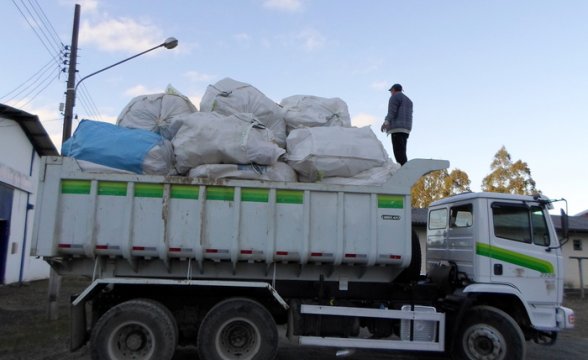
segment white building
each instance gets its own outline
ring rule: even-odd
[[[49,277],[49,265],[42,260],[29,256],[32,233],[36,188],[40,161],[40,156],[49,155],[60,155],[36,115],[33,115],[0,103],[0,284],[6,284],[29,281]]]

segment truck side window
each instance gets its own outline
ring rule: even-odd
[[[544,246],[550,246],[550,238],[548,229],[543,210],[539,207],[535,206],[531,208],[531,217],[533,233],[533,243],[537,245]]]
[[[466,205],[462,205],[451,208],[450,223],[450,228],[458,228],[471,227],[473,222],[472,205],[467,203]]]
[[[445,229],[447,225],[447,209],[443,208],[440,209],[432,210],[431,210],[429,214],[429,222],[428,220],[429,228],[430,230]]]
[[[529,212],[526,206],[509,204],[494,203],[492,205],[492,209],[494,229],[494,233],[496,237],[527,243],[531,243],[531,233],[529,217]]]

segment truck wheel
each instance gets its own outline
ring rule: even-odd
[[[277,354],[278,340],[278,334],[276,325],[272,316],[262,305],[255,301],[244,298],[234,298],[223,301],[212,308],[204,318],[199,329],[197,345],[200,359],[215,360],[259,360],[274,359]]]
[[[487,306],[478,306],[468,311],[464,317],[464,321],[460,329],[459,335],[456,339],[457,351],[457,359],[511,360],[521,360],[525,358],[526,346],[524,336],[520,328],[512,317],[503,311],[493,307]]]
[[[163,304],[147,299],[135,299],[120,304],[112,308],[102,315],[92,330],[90,345],[92,359],[110,359],[114,360],[135,359],[158,359],[171,359],[174,355],[178,340],[178,331],[175,319],[169,310]]]
[[[395,281],[403,283],[407,283],[418,280],[420,276],[421,267],[422,259],[420,242],[418,236],[415,231],[412,231],[411,243],[412,249],[411,261],[408,267],[402,271]]]

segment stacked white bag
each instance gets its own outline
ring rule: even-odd
[[[131,100],[121,112],[117,120],[117,125],[124,127],[131,128],[148,130],[159,134],[170,141],[173,138],[181,125],[178,120],[178,116],[197,112],[197,109],[187,97],[183,95],[170,85],[169,85],[164,93],[137,96]]]
[[[327,127],[304,128],[292,130],[287,139],[287,162],[299,173],[301,181],[312,182],[328,177],[351,177],[371,168],[384,165],[388,157],[384,148],[369,126],[359,128]]]
[[[339,98],[325,98],[307,95],[295,95],[283,99],[279,104],[285,109],[285,119],[288,132],[297,128],[310,127],[329,126],[351,127],[351,120],[346,102]]]
[[[273,132],[278,145],[284,148],[286,139],[286,126],[283,111],[281,107],[257,89],[249,84],[237,81],[230,78],[225,78],[213,85],[209,85],[201,101],[200,107],[200,111],[205,112],[215,112],[224,115],[234,115],[242,113],[248,113],[253,114],[255,118]]]
[[[180,174],[184,174],[192,168],[204,164],[248,164],[253,163],[261,165],[272,165],[276,163],[279,157],[285,153],[284,149],[275,144],[272,132],[254,118],[252,114],[243,113],[227,116],[211,112],[197,112],[181,117],[182,126],[178,131],[172,142],[175,154],[176,168]]]
[[[297,176],[294,170],[284,162],[279,161],[272,165],[240,164],[206,164],[198,166],[190,170],[188,177],[195,177],[206,178],[213,180],[231,178],[270,181],[297,182]]]

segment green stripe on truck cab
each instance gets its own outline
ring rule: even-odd
[[[404,196],[398,195],[389,195],[379,194],[378,197],[378,208],[393,208],[400,209],[404,208]]]
[[[484,256],[514,264],[546,274],[555,274],[554,268],[552,263],[548,261],[502,248],[478,242],[476,244],[476,251],[477,255]]]

